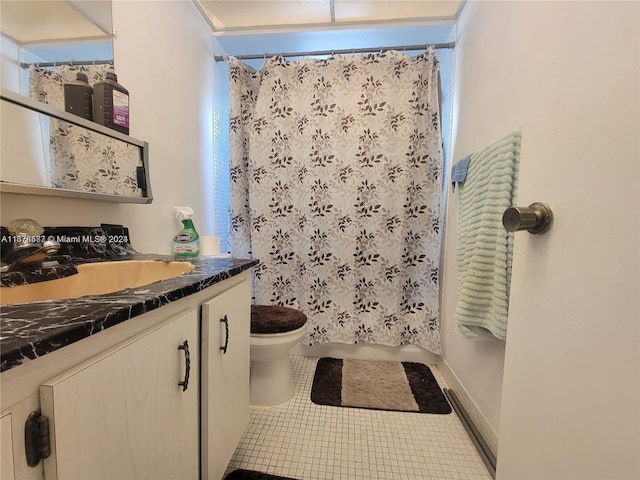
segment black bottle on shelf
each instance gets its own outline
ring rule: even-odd
[[[129,91],[117,82],[117,75],[112,72],[107,72],[105,80],[94,85],[93,92],[93,120],[97,123],[125,134],[129,135]]]
[[[78,71],[75,81],[68,82],[63,84],[64,95],[65,111],[89,120],[93,120],[93,88],[89,85],[87,75]]]

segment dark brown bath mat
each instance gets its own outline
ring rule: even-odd
[[[311,392],[311,400],[315,404],[385,410],[415,412],[437,414],[450,414],[452,410],[429,367],[424,364],[409,362],[354,360],[329,358],[321,358],[317,364]]]
[[[232,472],[224,479],[227,480],[296,480],[289,477],[278,476],[250,470],[239,469]]]

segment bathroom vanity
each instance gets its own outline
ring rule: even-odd
[[[178,277],[110,294],[20,305],[3,305],[0,315],[2,357],[1,390],[1,478],[37,479],[96,478],[221,478],[248,421],[249,403],[250,269],[258,261],[218,258],[200,258],[191,261],[196,268]],[[30,415],[37,425],[35,437],[48,424],[49,433],[43,442],[34,441],[34,450],[51,451],[41,462],[36,455],[34,467],[29,466],[25,448],[25,423]]]

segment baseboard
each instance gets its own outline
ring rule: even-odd
[[[453,390],[448,388],[444,388],[443,392],[449,403],[462,423],[478,453],[492,478],[495,479],[496,475],[496,458],[468,414],[466,410],[462,405]]]
[[[463,386],[457,377],[450,368],[445,359],[440,356],[437,366],[439,371],[446,381],[450,389],[454,391],[457,397],[486,443],[494,457],[497,456],[498,444],[498,435],[472,400]]]
[[[327,357],[346,359],[369,360],[379,360],[413,362],[422,363],[428,365],[437,365],[440,356],[416,345],[391,346],[371,344],[355,344],[328,343],[318,345],[310,346],[298,344],[291,350],[291,355],[307,356],[320,358]]]

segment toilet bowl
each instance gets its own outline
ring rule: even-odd
[[[289,354],[291,350],[305,333],[306,316],[300,311],[286,307],[259,305],[251,306],[250,366],[250,404],[257,406],[271,406],[280,404],[289,400],[294,394],[293,378]]]

